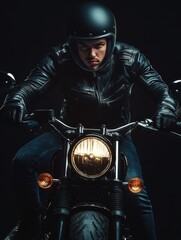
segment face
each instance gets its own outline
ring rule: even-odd
[[[91,70],[97,70],[102,62],[106,54],[107,42],[105,38],[103,38],[96,40],[82,41],[78,41],[78,50],[79,56],[83,63]]]

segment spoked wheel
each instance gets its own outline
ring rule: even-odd
[[[71,218],[70,223],[69,240],[108,240],[109,238],[109,221],[108,217],[99,212],[95,211],[82,211],[74,213]]]

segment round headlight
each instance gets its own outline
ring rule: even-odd
[[[88,178],[96,178],[101,176],[107,172],[111,165],[112,161],[112,156],[111,149],[108,143],[104,140],[96,136],[87,136],[78,141],[74,146],[71,153],[71,162],[76,172],[82,176]]]

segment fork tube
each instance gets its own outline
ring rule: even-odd
[[[65,178],[62,183],[57,190],[55,202],[55,208],[53,213],[54,215],[54,229],[52,233],[52,238],[50,239],[57,240],[64,240],[68,238],[67,236],[68,234],[68,223],[70,207],[70,195],[68,185]]]
[[[66,147],[65,160],[65,164],[64,177],[67,177],[68,173],[68,166],[69,158],[68,160],[69,156],[69,153],[68,155],[70,147],[70,142],[67,141],[66,143]]]
[[[111,222],[111,235],[110,235],[112,240],[118,240],[122,239],[123,231],[123,220],[124,216],[123,207],[123,195],[122,182],[120,181],[121,177],[119,173],[121,173],[120,169],[119,169],[121,166],[120,159],[119,154],[120,156],[119,149],[119,140],[116,140],[115,143],[115,177],[112,183],[111,190],[111,213],[112,217]]]
[[[68,223],[70,208],[70,196],[69,187],[67,179],[68,173],[68,165],[69,161],[68,154],[70,147],[70,143],[68,140],[65,144],[65,152],[64,163],[63,165],[64,171],[62,171],[63,175],[61,181],[61,185],[59,185],[56,192],[56,196],[54,202],[54,213],[53,211],[55,221],[54,224],[54,230],[53,228],[51,239],[56,240],[63,240],[67,239],[68,229]]]
[[[115,141],[115,180],[119,180],[120,179],[119,174],[119,141]]]

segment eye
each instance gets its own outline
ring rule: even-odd
[[[88,50],[88,47],[82,44],[78,44],[78,46],[79,50],[86,51]]]
[[[99,49],[103,46],[101,45],[97,45],[96,44],[95,49]]]
[[[95,47],[97,49],[99,49],[103,47],[104,45],[105,47],[105,43],[101,42],[102,43],[95,44],[94,48]]]

